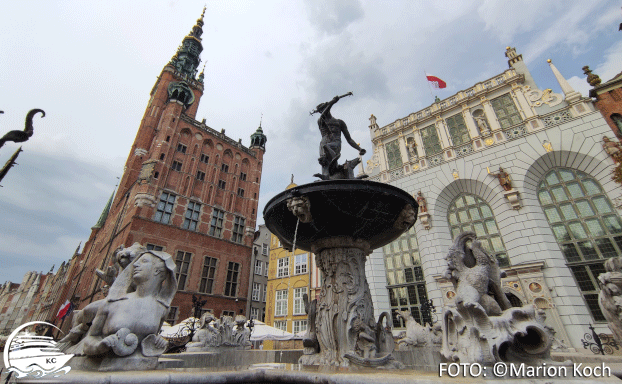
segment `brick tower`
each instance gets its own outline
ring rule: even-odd
[[[163,69],[151,91],[149,101],[128,157],[116,195],[106,207],[86,244],[73,272],[73,280],[62,300],[69,299],[81,308],[103,297],[104,281],[95,277],[95,269],[105,270],[112,263],[115,250],[121,245],[130,246],[135,242],[170,253],[177,262],[178,289],[167,320],[172,323],[192,316],[192,294],[208,300],[203,309],[214,311],[215,316],[244,314],[247,300],[252,247],[266,138],[260,126],[251,136],[251,146],[247,147],[210,127],[194,119],[204,90],[204,73],[197,74],[203,47],[200,43],[205,9],[168,64]]]

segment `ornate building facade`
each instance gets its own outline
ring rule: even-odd
[[[545,310],[548,324],[556,330],[558,340],[569,348],[583,349],[580,340],[591,324],[595,324],[598,332],[609,332],[598,304],[598,275],[602,272],[604,259],[622,255],[622,220],[612,201],[620,195],[620,188],[610,179],[614,164],[601,147],[603,135],[611,135],[611,129],[591,101],[574,90],[549,60],[550,67],[564,94],[538,88],[519,54],[509,46],[505,53],[510,68],[493,77],[383,126],[378,126],[375,115],[371,116],[370,132],[374,151],[364,170],[374,180],[395,185],[419,197],[421,207],[415,227],[394,242],[372,254],[367,269],[375,307],[379,312],[390,311],[394,313],[394,325],[399,328],[402,324],[395,317],[395,310],[410,310],[415,318],[421,319],[420,305],[427,298],[432,298],[437,310],[444,305],[452,305],[455,293],[451,284],[442,277],[447,265],[445,258],[455,236],[462,231],[474,231],[490,254],[496,256],[507,275],[503,280],[504,290],[514,306],[532,303]]]
[[[135,241],[149,248],[169,252],[177,264],[178,291],[171,305],[167,321],[174,323],[193,315],[192,296],[196,295],[207,302],[203,308],[214,312],[216,316],[246,314],[253,244],[256,222],[258,201],[266,139],[261,126],[253,133],[249,147],[226,136],[224,129],[220,132],[195,119],[199,103],[204,91],[203,72],[199,73],[203,19],[201,15],[172,58],[164,67],[151,91],[147,107],[129,154],[116,195],[112,198],[86,244],[80,257],[79,268],[74,272],[67,297],[80,308],[104,297],[106,283],[95,276],[95,269],[105,270],[114,263],[114,252],[120,245],[131,246]]]

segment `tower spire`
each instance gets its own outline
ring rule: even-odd
[[[188,35],[184,37],[181,44],[176,53],[172,58],[169,64],[173,66],[182,76],[192,78],[196,77],[197,69],[200,63],[200,55],[203,49],[201,41],[201,37],[203,32],[204,18],[206,7],[204,7],[201,15],[192,28]]]
[[[572,87],[559,71],[553,64],[551,59],[548,59],[547,61],[562,90],[564,92],[566,101],[570,102],[578,100],[581,96],[581,94],[575,91]]]
[[[92,229],[97,229],[102,228],[110,211],[113,200],[116,190],[116,185],[115,188],[106,205],[98,221]]]

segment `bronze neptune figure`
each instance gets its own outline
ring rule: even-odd
[[[310,114],[319,113],[321,114],[318,120],[318,126],[322,137],[319,150],[320,156],[318,160],[322,168],[322,173],[313,175],[325,180],[338,179],[354,179],[353,170],[360,161],[358,158],[347,162],[339,166],[337,162],[341,155],[341,134],[343,134],[346,140],[351,146],[359,151],[359,155],[362,156],[366,153],[351,137],[344,121],[331,116],[331,107],[338,102],[341,98],[352,95],[352,91],[340,96],[335,96],[331,101],[319,104]]]

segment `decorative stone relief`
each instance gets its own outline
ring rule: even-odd
[[[312,221],[312,218],[310,210],[310,204],[309,199],[305,196],[300,196],[296,197],[293,197],[287,201],[287,208],[303,223],[308,223]]]
[[[521,206],[519,198],[519,194],[518,190],[513,189],[509,191],[505,191],[503,194],[504,196],[508,201],[514,210],[520,210]]]
[[[559,104],[564,100],[561,94],[553,93],[551,89],[546,89],[543,91],[536,89],[532,90],[530,86],[524,86],[523,91],[526,97],[529,101],[532,106],[537,107],[541,106],[545,104],[551,107],[555,106]]]
[[[450,361],[466,363],[493,364],[497,362],[519,362],[536,365],[550,360],[550,351],[554,338],[552,329],[544,324],[544,311],[537,309],[532,305],[512,308],[501,287],[501,278],[504,274],[500,269],[496,258],[487,254],[473,232],[463,232],[457,236],[446,257],[448,268],[444,276],[453,283],[456,294],[454,300],[456,308],[445,307],[443,315],[443,336],[441,353]]]
[[[406,349],[409,347],[419,347],[437,345],[441,346],[442,340],[442,328],[440,323],[436,323],[433,327],[428,324],[424,327],[416,321],[408,310],[397,311],[398,317],[401,317],[405,321],[406,331],[401,333],[397,342],[398,347],[401,349]]]
[[[565,123],[574,119],[568,110],[563,110],[558,112],[541,118],[547,128],[561,124]]]
[[[147,193],[137,193],[134,198],[134,202],[136,206],[140,207],[144,206],[155,207],[156,205],[156,200],[155,196],[152,195]]]
[[[622,257],[609,258],[604,264],[606,272],[599,275],[598,279],[601,283],[601,289],[599,293],[599,305],[608,323],[609,328],[612,332],[614,338],[618,343],[622,343]]]
[[[374,320],[371,296],[365,275],[365,262],[369,249],[351,246],[362,242],[349,239],[331,239],[333,244],[319,244],[316,253],[317,264],[322,272],[323,279],[319,296],[315,305],[315,331],[319,353],[304,354],[299,362],[306,365],[324,365],[347,366],[351,364],[366,366],[403,367],[399,362],[395,361],[391,353],[394,347],[392,333],[382,323],[388,314],[382,313],[377,324]],[[315,342],[311,339],[303,342],[306,348],[315,349]],[[342,240],[343,247],[327,247],[338,244]]]
[[[244,326],[247,320],[245,316],[239,315],[235,317],[235,323],[231,316],[224,316],[217,320],[211,312],[207,312],[201,317],[200,328],[194,335],[191,342],[186,345],[187,351],[192,352],[215,351],[226,349],[250,349],[252,345],[250,341],[250,330]]]

